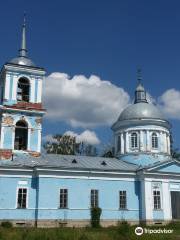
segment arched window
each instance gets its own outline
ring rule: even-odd
[[[137,148],[138,146],[138,137],[137,133],[132,133],[131,136],[131,148]]]
[[[22,120],[21,120],[16,123],[15,132],[15,136],[14,149],[17,150],[27,150],[27,146],[28,132],[28,126],[26,122]]]
[[[157,149],[158,147],[158,137],[156,133],[153,133],[152,136],[152,148]]]
[[[17,95],[17,100],[20,101],[29,102],[29,95],[30,87],[29,80],[25,78],[21,78],[18,80]]]

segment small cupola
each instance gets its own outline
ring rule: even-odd
[[[141,69],[138,69],[137,74],[138,85],[135,91],[135,99],[134,104],[142,102],[144,103],[148,103],[147,99],[146,98],[146,92],[142,84],[142,82]]]

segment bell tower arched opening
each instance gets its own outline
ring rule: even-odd
[[[29,98],[30,94],[30,84],[28,79],[23,77],[18,80],[17,93],[17,101],[20,101],[29,102],[30,96]]]
[[[16,123],[15,131],[15,135],[14,148],[16,150],[27,150],[28,134],[28,126],[26,122],[22,120],[21,120]]]

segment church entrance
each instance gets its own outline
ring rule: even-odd
[[[172,219],[180,219],[180,192],[176,191],[171,191],[171,203],[172,215]]]
[[[19,121],[16,123],[15,134],[15,138],[14,149],[17,150],[27,150],[27,145],[28,131],[28,127],[26,122],[24,121]]]

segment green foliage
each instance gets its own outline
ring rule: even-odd
[[[58,135],[54,135],[52,141],[49,141],[44,144],[44,148],[46,149],[47,153],[59,154],[68,155],[75,155],[75,153],[79,147],[79,145],[76,141],[75,137],[64,135],[56,134]]]
[[[172,226],[170,225],[165,226],[165,228],[170,229],[174,229],[174,233],[169,235],[163,234],[144,234],[141,236],[137,236],[134,232],[136,226],[130,226],[124,222],[122,223],[120,222],[117,227],[101,228],[67,228],[69,227],[63,228],[53,228],[49,229],[45,228],[13,228],[9,229],[0,227],[0,240],[135,240],[139,239],[144,240],[170,240],[179,239],[180,233],[180,229],[176,223],[172,222]],[[147,228],[164,228],[164,226],[147,226]]]
[[[128,236],[130,233],[130,228],[131,230],[130,224],[126,221],[122,221],[118,223],[118,233],[123,236]]]
[[[171,149],[171,153],[172,157],[178,160],[180,160],[180,152],[178,148],[174,149]]]
[[[1,223],[1,227],[6,228],[12,228],[12,223],[8,221],[4,221],[2,222]]]
[[[77,142],[75,137],[67,135],[66,135],[57,134],[53,136],[51,141],[47,141],[44,145],[44,147],[45,149],[48,154],[53,154],[72,155],[78,155],[93,156],[97,156],[97,149],[95,146],[81,142]]]
[[[83,233],[78,239],[79,240],[89,240],[88,236],[87,235]]]
[[[92,209],[91,207],[91,226],[94,228],[100,227],[100,217],[102,212],[101,208],[97,207],[93,207]]]
[[[115,151],[114,147],[112,143],[109,143],[103,146],[101,157],[102,156],[103,157],[110,158],[114,158],[115,156]]]

